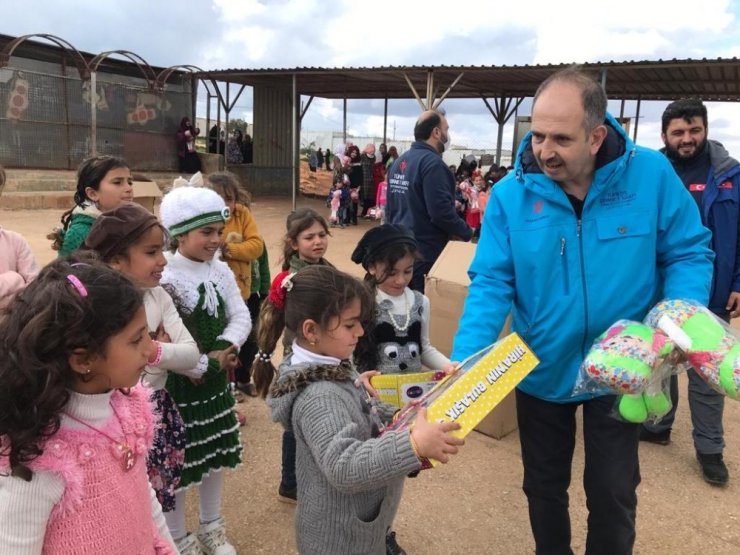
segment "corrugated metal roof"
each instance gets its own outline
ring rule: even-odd
[[[439,97],[462,72],[463,76],[447,97],[454,98],[532,96],[540,83],[552,73],[572,64],[549,64],[545,65],[495,66],[402,66],[323,68],[319,67],[232,69],[208,71],[196,74],[197,77],[252,86],[267,85],[278,80],[282,82],[295,74],[299,94],[331,98],[414,98],[413,94],[406,80],[405,75],[423,99],[427,94],[428,74],[432,74],[435,97]],[[597,72],[605,72],[606,90],[609,97],[618,99],[669,100],[685,96],[696,96],[705,100],[724,101],[740,101],[740,59],[736,58],[688,59],[594,62],[581,64],[583,68]]]

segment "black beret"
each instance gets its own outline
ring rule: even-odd
[[[351,260],[356,264],[360,264],[367,270],[369,260],[382,248],[388,245],[396,243],[406,244],[413,247],[417,247],[417,241],[409,229],[402,225],[390,224],[383,224],[367,231],[361,239],[351,256]]]

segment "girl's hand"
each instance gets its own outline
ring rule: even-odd
[[[379,398],[379,395],[376,389],[372,387],[372,386],[370,381],[372,377],[382,374],[376,370],[372,370],[361,373],[359,377],[364,388],[369,395],[374,398]]]
[[[236,368],[238,358],[236,354],[237,345],[230,345],[227,349],[219,351],[212,351],[208,353],[208,357],[219,361],[219,366],[222,370],[231,371]]]
[[[450,435],[448,432],[455,430],[460,429],[460,424],[451,422],[437,423],[429,422],[426,417],[426,408],[420,407],[411,432],[411,436],[412,442],[416,447],[417,454],[421,457],[434,459],[444,464],[449,461],[449,455],[455,455],[458,451],[458,446],[464,445],[464,440]]]
[[[455,373],[456,372],[458,368],[459,362],[451,362],[446,364],[445,364],[440,367],[440,371],[444,372],[446,375],[450,375]]]
[[[171,343],[171,337],[167,333],[164,328],[163,324],[160,324],[157,329],[153,338],[158,341],[164,343]]]

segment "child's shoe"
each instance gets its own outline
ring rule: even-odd
[[[195,535],[189,533],[183,538],[175,542],[175,546],[181,555],[205,555],[198,540]]]
[[[290,488],[286,487],[281,483],[279,487],[278,494],[278,499],[284,503],[293,504],[297,503],[297,487]]]
[[[396,540],[396,535],[395,531],[388,529],[386,536],[386,555],[407,555],[404,549],[400,547]]]
[[[236,550],[229,542],[225,534],[225,523],[222,517],[221,517],[207,524],[201,523],[197,536],[202,546],[204,555],[236,555]]]

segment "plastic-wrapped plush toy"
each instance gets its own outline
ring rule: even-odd
[[[701,377],[715,390],[737,400],[740,396],[740,343],[738,339],[738,333],[704,307],[694,301],[678,300],[669,300],[658,303],[645,318],[645,323],[663,330],[681,350],[688,361]]]
[[[640,423],[649,420],[656,420],[667,414],[671,407],[670,399],[664,390],[664,380],[668,368],[661,365],[662,361],[673,349],[673,345],[663,333],[641,323],[621,319],[613,325],[597,338],[582,365],[578,383],[574,389],[574,394],[579,394],[584,392],[621,395],[616,407],[620,417],[629,422]]]

